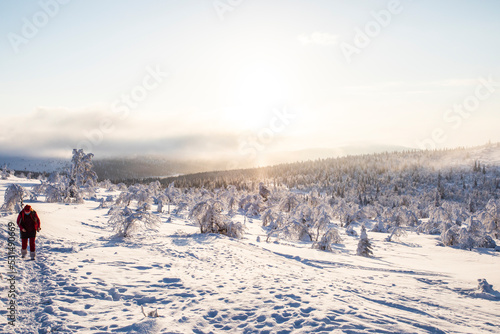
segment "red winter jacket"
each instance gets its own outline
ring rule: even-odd
[[[21,238],[28,238],[35,237],[37,231],[40,227],[40,220],[36,212],[33,209],[28,215],[23,209],[19,214],[17,220],[18,225],[21,230]],[[22,231],[23,227],[27,231],[25,232]]]

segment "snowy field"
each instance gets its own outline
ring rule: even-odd
[[[191,221],[164,213],[159,231],[149,232],[128,240],[115,238],[108,222],[107,209],[99,209],[98,201],[87,201],[81,205],[50,204],[41,202],[29,202],[38,213],[42,223],[42,230],[37,239],[38,257],[35,262],[16,258],[18,274],[16,278],[18,319],[14,328],[7,323],[8,289],[7,239],[8,223],[16,220],[16,215],[1,216],[0,296],[0,333],[428,333],[500,333],[500,253],[488,248],[469,251],[437,246],[438,236],[410,234],[396,242],[383,241],[387,234],[367,232],[373,244],[374,259],[356,256],[357,237],[342,235],[345,242],[331,253],[311,249],[311,243],[266,241],[266,235],[259,220],[246,220],[247,232],[244,239],[238,240],[218,235],[201,235]],[[0,181],[0,203],[7,184],[14,182],[26,187],[38,182],[11,177],[9,181]],[[477,291],[478,279],[485,279],[494,286],[492,294]],[[158,317],[144,317],[142,306],[146,314],[157,309]],[[102,189],[99,197],[110,195]],[[20,249],[18,238],[15,245]]]

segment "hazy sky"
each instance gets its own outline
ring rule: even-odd
[[[355,1],[311,0],[105,0],[50,0],[32,1],[2,0],[0,7],[0,153],[40,155],[70,154],[72,148],[78,146],[99,156],[144,153],[165,153],[178,157],[228,157],[265,163],[265,156],[276,152],[359,144],[381,144],[431,148],[483,144],[489,140],[500,141],[500,1],[448,0]]]

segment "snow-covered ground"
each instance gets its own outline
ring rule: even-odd
[[[246,220],[247,233],[243,241],[216,235],[202,235],[190,221],[163,213],[161,225],[157,233],[144,233],[132,239],[116,239],[108,222],[107,209],[99,209],[97,201],[87,201],[81,205],[50,204],[41,202],[29,202],[39,214],[43,228],[37,239],[38,257],[35,262],[16,259],[18,274],[16,279],[18,320],[15,327],[7,324],[8,289],[7,274],[7,226],[10,221],[15,221],[16,215],[5,215],[0,218],[0,271],[2,275],[0,282],[0,333],[349,333],[498,333],[500,326],[500,258],[500,252],[484,249],[469,251],[437,246],[437,236],[410,234],[397,242],[383,241],[387,234],[369,232],[375,258],[355,256],[358,238],[344,235],[344,243],[331,253],[310,249],[310,243],[267,242],[259,220]],[[0,181],[0,203],[7,184],[14,182],[25,186],[34,185],[34,181],[11,177],[8,181]],[[477,289],[478,279],[486,279],[496,290],[492,293],[480,293]],[[140,307],[147,313],[157,309],[159,317],[145,317]],[[109,195],[101,189],[100,197]],[[235,219],[243,222],[244,218],[238,215]]]

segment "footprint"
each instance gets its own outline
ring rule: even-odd
[[[205,317],[206,318],[214,318],[218,315],[218,311],[214,310],[210,310],[212,311],[209,311]]]
[[[272,314],[271,317],[273,317],[278,324],[281,324],[291,319],[289,318],[288,318],[276,313]]]
[[[304,309],[300,309],[301,312],[307,314],[308,314],[315,310],[314,308],[310,307]]]

